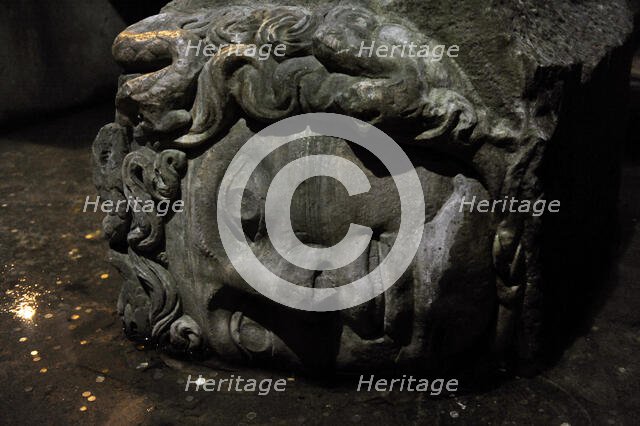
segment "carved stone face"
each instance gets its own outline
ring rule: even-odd
[[[432,162],[414,158],[425,192],[427,226],[418,254],[403,279],[382,295],[361,306],[334,313],[304,313],[282,307],[259,295],[240,278],[226,257],[218,235],[215,213],[218,186],[231,158],[252,133],[242,121],[196,162],[191,163],[186,179],[193,185],[188,201],[189,216],[187,242],[180,238],[175,246],[167,250],[170,265],[183,261],[181,253],[192,253],[189,275],[185,277],[185,292],[203,295],[192,302],[202,310],[209,309],[203,321],[214,350],[229,358],[239,358],[242,352],[253,352],[244,344],[255,345],[254,335],[231,334],[234,345],[224,344],[219,349],[221,323],[226,325],[234,314],[252,322],[252,333],[261,326],[270,340],[265,356],[270,362],[331,365],[336,359],[340,367],[347,368],[357,365],[390,365],[392,359],[380,359],[376,353],[395,353],[393,362],[411,362],[461,350],[474,342],[488,327],[495,304],[490,251],[492,234],[488,217],[458,212],[461,197],[487,198],[487,193],[476,180],[460,175],[440,175],[430,170]],[[367,155],[341,140],[320,137],[294,142],[263,161],[244,193],[243,231],[255,254],[269,270],[299,285],[318,288],[338,286],[364,276],[377,267],[393,244],[397,230],[400,204],[392,179]],[[354,262],[340,269],[318,273],[299,268],[282,259],[270,244],[264,223],[264,202],[269,184],[277,171],[294,159],[313,154],[338,155],[352,161],[364,170],[373,188],[363,196],[348,197],[343,187],[331,178],[316,178],[305,182],[296,190],[291,209],[292,224],[300,241],[316,247],[327,247],[339,242],[352,222],[375,229],[375,236],[368,249]],[[431,347],[435,339],[442,339],[436,348]],[[329,346],[332,353],[319,356]],[[310,354],[298,353],[304,347]]]
[[[228,360],[256,360],[273,365],[353,369],[401,364],[428,367],[474,346],[490,331],[497,304],[492,247],[496,226],[491,216],[460,211],[461,198],[489,199],[489,193],[466,162],[475,149],[471,134],[478,123],[469,83],[454,63],[427,62],[418,58],[358,57],[362,41],[388,45],[410,41],[434,43],[431,39],[358,7],[339,6],[320,11],[294,7],[231,6],[188,13],[170,10],[129,27],[114,41],[113,54],[125,69],[117,95],[117,122],[99,134],[95,144],[97,183],[103,197],[116,199],[134,194],[152,200],[184,199],[186,212],[162,219],[153,214],[111,215],[105,221],[114,260],[125,277],[119,308],[129,335],[152,339],[173,350],[210,351]],[[217,189],[230,161],[242,145],[265,124],[305,112],[332,112],[353,116],[380,127],[404,147],[416,168],[425,193],[425,225],[422,243],[408,271],[390,290],[364,304],[341,312],[313,313],[287,309],[259,295],[235,272],[221,244],[216,223]],[[274,152],[261,163],[243,193],[242,230],[254,253],[268,269],[302,286],[336,287],[367,274],[387,255],[398,229],[399,199],[389,172],[369,153],[337,138],[319,137],[298,140]],[[311,154],[332,154],[348,159],[363,169],[372,186],[368,193],[349,198],[341,185],[329,178],[313,178],[298,187],[291,206],[291,220],[298,239],[311,246],[329,247],[341,240],[351,222],[372,228],[375,236],[367,249],[356,261],[340,269],[318,273],[288,264],[271,246],[264,225],[264,199],[272,178],[287,162]],[[232,43],[241,51],[252,44],[281,43],[287,46],[286,55],[265,60],[229,54],[221,44]],[[194,48],[202,40],[217,45],[217,54],[208,57]],[[129,153],[124,160],[116,155],[123,145]],[[117,165],[107,167],[108,156],[114,156]],[[111,179],[122,171],[122,180]]]

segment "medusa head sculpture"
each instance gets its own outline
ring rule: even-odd
[[[185,211],[161,218],[154,212],[114,212],[103,221],[113,262],[125,278],[118,306],[126,331],[132,338],[150,340],[167,350],[269,365],[338,369],[386,368],[398,365],[421,368],[433,368],[476,347],[490,347],[509,333],[512,309],[521,293],[520,221],[512,219],[460,210],[461,199],[496,197],[496,187],[473,157],[488,135],[487,113],[462,69],[450,58],[362,55],[361,45],[391,46],[410,42],[433,47],[440,43],[403,22],[355,5],[326,5],[312,9],[296,6],[234,6],[190,7],[188,2],[176,2],[155,15],[129,27],[114,40],[113,56],[124,68],[116,98],[116,121],[102,129],[94,143],[95,181],[102,197],[115,201],[133,196],[148,200],[184,200]],[[246,141],[266,126],[291,116],[317,112],[348,115],[380,128],[398,142],[412,161],[424,191],[424,229],[419,248],[407,271],[390,289],[363,304],[342,311],[304,312],[277,304],[250,288],[232,267],[221,243],[216,217],[217,191],[228,164]],[[339,137],[302,137],[264,159],[243,191],[241,232],[256,256],[271,271],[302,286],[318,288],[337,287],[373,271],[388,254],[398,231],[399,198],[391,175],[370,153]],[[365,251],[347,266],[327,271],[309,271],[287,262],[272,248],[265,227],[265,197],[276,172],[294,159],[313,154],[337,154],[362,168],[372,187],[359,197],[347,197],[344,188],[325,176],[307,180],[297,188],[291,207],[291,222],[298,238],[311,247],[329,247],[339,242],[351,223],[367,225],[374,233]],[[260,46],[270,46],[269,55],[256,55]]]

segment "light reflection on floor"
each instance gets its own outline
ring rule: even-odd
[[[21,277],[13,287],[4,291],[4,296],[0,301],[0,312],[13,314],[15,318],[24,322],[35,324],[36,316],[40,300],[43,295],[51,293],[50,291],[43,289],[36,283],[29,283],[26,277]]]

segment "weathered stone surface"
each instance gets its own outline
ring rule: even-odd
[[[615,114],[615,91],[600,94],[599,87],[623,88],[630,54],[631,13],[623,1],[608,4],[544,2],[522,6],[485,6],[484,2],[359,1],[345,2],[282,2],[281,7],[255,2],[233,6],[217,1],[175,1],[158,14],[131,26],[116,39],[112,52],[124,69],[116,99],[116,122],[101,130],[94,144],[96,183],[102,195],[116,202],[132,195],[145,200],[185,200],[185,212],[165,217],[153,213],[111,214],[104,220],[113,260],[126,279],[118,306],[128,334],[176,351],[212,354],[225,359],[300,368],[434,368],[483,354],[499,359],[510,353],[529,360],[537,354],[545,311],[542,294],[560,268],[543,270],[541,249],[573,248],[572,263],[584,249],[565,237],[561,243],[541,244],[541,230],[546,226],[550,236],[570,225],[576,215],[590,215],[584,197],[568,198],[586,172],[611,179],[609,172],[576,166],[575,159],[604,162],[614,171],[618,140],[605,144],[587,129],[622,128]],[[305,112],[333,112],[352,116],[380,127],[402,145],[415,166],[425,191],[425,227],[421,246],[407,274],[389,291],[365,304],[339,312],[311,313],[287,309],[256,294],[233,269],[221,244],[215,216],[217,188],[231,159],[248,138],[271,122]],[[291,143],[256,172],[244,194],[243,230],[255,253],[268,268],[304,286],[335,286],[369,272],[388,251],[397,230],[398,201],[391,179],[372,160],[342,140],[324,137]],[[337,153],[361,166],[373,187],[360,203],[348,203],[343,192],[323,179],[305,182],[298,191],[290,216],[308,243],[326,247],[338,243],[351,222],[377,229],[366,255],[344,268],[318,274],[285,263],[270,245],[264,230],[264,197],[274,172],[293,159],[315,153]],[[498,212],[491,214],[460,212],[460,198],[538,200],[548,197],[547,190],[563,201],[563,216],[547,222],[530,215]],[[394,44],[415,40],[422,44],[460,45],[460,57],[437,62],[407,57],[382,58],[357,56],[361,41]],[[288,47],[286,57],[261,61],[221,53],[208,58],[186,47],[203,39],[214,44],[285,43]],[[603,114],[580,115],[565,105],[592,98],[612,107]],[[570,169],[563,188],[557,180],[565,163]],[[590,194],[601,194],[604,184],[589,186]],[[603,72],[612,77],[610,82],[599,81]],[[575,133],[585,139],[577,147]]]

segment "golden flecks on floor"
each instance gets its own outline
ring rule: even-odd
[[[103,376],[97,376],[95,380],[97,383],[101,383],[105,381],[105,377]]]
[[[97,399],[95,395],[92,395],[87,398],[87,399],[89,402],[93,402]]]
[[[43,374],[46,373],[47,373],[48,369],[46,368],[42,368],[38,371]]]
[[[38,355],[38,351],[37,350],[33,350],[29,353],[33,356],[34,356]]]
[[[48,291],[43,292],[37,283],[28,283],[26,277],[20,277],[17,283],[12,288],[5,291],[10,301],[6,306],[0,306],[0,312],[4,312],[13,314],[15,318],[29,323],[33,321],[36,315],[38,306],[38,298],[44,294],[48,293]]]
[[[78,311],[82,310],[82,307],[81,306],[77,306],[74,308],[77,312]]]
[[[74,320],[78,320],[80,317],[80,315],[76,314],[72,314],[74,315],[71,315],[70,319],[76,321]]]
[[[39,362],[41,359],[41,357],[37,356],[33,358],[34,363],[35,362]]]
[[[88,240],[92,240],[97,238],[101,236],[102,233],[101,230],[98,230],[85,234],[84,238]]]
[[[90,391],[85,391],[81,394],[82,396],[82,397],[86,398],[92,395],[92,392]]]
[[[26,337],[21,337],[19,340],[19,342],[25,342],[29,339]]]
[[[85,406],[81,406],[79,410],[83,412],[86,411],[87,411],[87,407]]]
[[[84,345],[88,344],[88,341],[86,340],[81,340],[80,343],[80,345]]]
[[[104,374],[107,374],[110,370],[107,368],[105,368],[100,371]]]
[[[71,259],[76,260],[82,257],[78,248],[72,248],[68,253],[68,255]]]
[[[93,312],[93,309],[89,308],[87,309],[85,309],[85,313],[86,313],[88,314]]]
[[[105,280],[109,278],[109,274],[107,273],[103,273],[100,275],[100,279]]]
[[[49,319],[53,318],[53,314],[49,313],[45,314],[44,317],[45,319]]]

